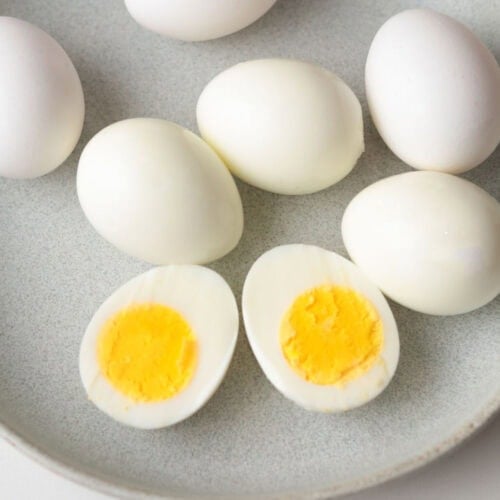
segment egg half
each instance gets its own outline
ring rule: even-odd
[[[359,406],[373,399],[387,386],[397,367],[399,356],[399,335],[393,315],[383,295],[351,262],[332,252],[311,245],[294,244],[276,247],[260,256],[250,270],[245,281],[242,298],[244,323],[250,345],[263,371],[272,384],[287,397],[306,409],[324,412],[339,412]]]
[[[81,344],[79,364],[82,382],[90,400],[102,411],[121,423],[138,428],[151,429],[168,426],[187,418],[203,406],[219,386],[229,366],[237,339],[238,325],[238,311],[233,293],[223,278],[212,270],[200,266],[184,265],[172,265],[153,269],[129,281],[112,294],[99,308],[88,325]]]

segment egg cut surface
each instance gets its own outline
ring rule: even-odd
[[[352,409],[370,401],[383,391],[390,381],[397,367],[399,356],[399,335],[393,315],[383,295],[351,262],[337,254],[312,245],[292,244],[273,248],[259,257],[250,270],[244,284],[242,303],[245,328],[249,342],[256,358],[269,381],[285,396],[306,409],[322,412],[338,412]]]
[[[81,344],[79,362],[81,379],[90,400],[102,411],[119,422],[136,428],[153,429],[171,425],[187,418],[204,405],[220,385],[232,358],[238,334],[238,311],[233,293],[222,277],[210,269],[191,265],[172,265],[153,269],[132,279],[117,290],[101,305],[88,325]]]
[[[346,208],[342,222],[342,236],[350,257],[387,296],[412,310],[435,315],[450,315],[466,313],[484,305],[495,298],[500,291],[500,204],[491,196],[473,183],[449,174],[422,171],[405,173],[380,180],[358,193]]]
[[[54,170],[64,162],[74,149],[79,139],[83,125],[85,108],[83,91],[78,74],[69,57],[61,46],[48,34],[37,27],[25,21],[10,17],[0,16],[0,176],[22,179],[29,179],[44,175]]]
[[[118,122],[108,126],[91,139],[82,152],[77,173],[77,190],[80,203],[85,214],[98,233],[122,251],[132,256],[156,265],[173,264],[203,264],[220,258],[236,246],[243,232],[243,211],[240,196],[231,174],[211,148],[195,134],[173,123],[164,120],[147,118],[136,118]]]
[[[371,45],[367,59],[365,76],[367,100],[373,121],[386,144],[403,161],[414,168],[452,173],[461,173],[479,165],[495,150],[500,140],[500,69],[493,54],[467,27],[452,18],[429,9],[411,9],[393,16],[379,29]]]
[[[362,110],[359,101],[353,92],[339,77],[323,68],[303,61],[283,59],[264,59],[240,63],[222,72],[209,82],[200,95],[197,106],[197,122],[201,135],[217,152],[235,175],[253,186],[276,193],[292,195],[312,193],[326,188],[341,180],[351,171],[364,150]]]
[[[186,41],[204,41],[226,36],[247,27],[261,17],[275,4],[277,0],[125,0],[125,4],[131,16],[142,26],[165,36]]]

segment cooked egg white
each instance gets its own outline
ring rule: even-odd
[[[325,412],[344,411],[361,405],[376,397],[387,385],[395,372],[399,356],[399,340],[397,327],[391,311],[381,292],[349,261],[334,253],[315,246],[295,244],[276,247],[259,257],[249,272],[244,285],[242,302],[245,328],[252,349],[263,371],[272,384],[288,398],[307,409]]]
[[[389,19],[378,31],[370,47],[366,65],[366,94],[373,121],[386,144],[400,158],[408,164],[418,169],[457,173],[467,171],[484,161],[495,149],[500,141],[500,69],[493,54],[466,26],[447,16],[429,9],[411,9],[399,13]]]
[[[266,13],[274,4],[277,0],[125,0],[125,4],[132,17],[140,24],[146,28],[168,37],[188,41],[202,41],[222,37],[243,29],[254,22]]]
[[[234,174],[249,184],[275,193],[292,195],[312,193],[330,187],[350,173],[364,149],[362,109],[359,101],[347,84],[334,74],[316,65],[298,60],[278,59],[264,59],[244,62],[225,70],[208,83],[200,96],[197,106],[197,120],[201,135],[218,153]]]
[[[0,15],[0,176],[24,179],[39,177],[52,171],[64,162],[73,150],[79,140],[83,125],[85,107],[82,86],[76,70],[67,54],[57,41],[39,28],[23,20]]]
[[[347,207],[342,220],[342,236],[350,257],[383,292],[394,300],[413,310],[436,315],[450,315],[466,313],[484,305],[495,298],[500,291],[500,204],[482,189],[470,182],[452,175],[436,172],[410,172],[383,179],[369,186],[356,195]]]
[[[232,357],[238,333],[238,310],[232,291],[222,277],[213,271],[199,266],[173,265],[153,269],[129,281],[116,291],[100,306],[88,326],[82,341],[80,352],[80,372],[82,381],[89,398],[100,410],[121,423],[138,428],[151,429],[172,425],[190,416],[206,403],[222,381]]]
[[[203,264],[222,257],[236,246],[243,231],[243,211],[240,197],[234,181],[226,167],[209,146],[193,133],[173,123],[164,120],[147,118],[136,118],[117,122],[103,129],[91,139],[82,152],[77,173],[77,192],[82,209],[93,227],[108,241],[127,254],[156,265],[173,264]]]

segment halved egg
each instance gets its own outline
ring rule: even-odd
[[[393,315],[383,295],[361,272],[354,264],[337,254],[312,245],[292,244],[277,247],[265,253],[254,263],[246,278],[243,291],[243,314],[246,331],[252,349],[267,378],[284,395],[306,409],[325,412],[344,411],[361,405],[376,397],[389,383],[397,367],[399,356],[399,335]]]
[[[230,288],[221,276],[208,268],[190,265],[172,265],[153,269],[129,281],[111,295],[99,308],[90,322],[83,338],[80,351],[80,375],[89,399],[101,410],[121,423],[139,428],[150,429],[171,425],[192,415],[211,397],[223,379],[231,360],[236,342],[239,322],[236,301]]]

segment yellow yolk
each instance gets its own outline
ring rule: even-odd
[[[166,306],[158,304],[142,304],[132,306],[119,312],[105,323],[98,337],[97,350],[98,363],[102,372],[114,388],[131,399],[142,402],[152,402],[164,400],[173,396],[182,390],[191,380],[197,365],[197,340],[186,320],[176,311]]]
[[[283,353],[287,361],[294,371],[307,381],[321,385],[341,384],[358,377],[369,370],[378,359],[383,343],[383,329],[381,320],[374,306],[360,294],[352,289],[336,286],[325,285],[309,290],[297,297],[283,319],[280,332],[280,341]]]

